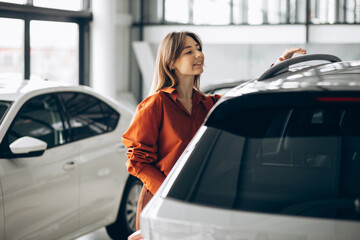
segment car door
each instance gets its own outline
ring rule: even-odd
[[[0,180],[0,239],[5,239],[5,230],[4,213],[4,204],[2,191],[1,182]]]
[[[121,180],[125,178],[121,174],[121,169],[124,168],[124,162],[120,161],[122,152],[117,149],[121,141],[121,133],[113,131],[118,123],[119,117],[119,113],[111,108],[101,100],[88,94],[73,92],[61,93],[61,98],[68,113],[72,130],[72,139],[79,152],[80,189],[79,192],[79,228],[94,225],[104,225],[109,224],[109,220],[115,218],[119,204]]]
[[[27,101],[17,114],[1,143],[0,150],[0,157],[1,165],[0,172],[4,201],[6,239],[55,239],[74,231],[78,225],[78,172],[75,146],[68,144],[68,136],[58,99],[54,93],[35,97]],[[18,157],[10,152],[9,144],[24,136],[29,136],[47,142],[47,148],[43,155],[35,157],[24,156]]]

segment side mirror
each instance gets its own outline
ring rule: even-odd
[[[47,143],[41,140],[31,137],[26,136],[20,138],[16,140],[12,143],[9,146],[12,153],[19,157],[24,157],[39,156],[43,154],[47,147]]]

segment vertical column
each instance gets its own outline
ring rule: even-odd
[[[262,6],[263,16],[263,24],[267,24],[269,23],[268,14],[269,16],[268,0],[263,0]]]
[[[120,93],[129,91],[129,68],[130,68],[129,64],[131,44],[130,43],[130,34],[132,22],[131,14],[130,16],[129,11],[129,0],[114,0],[117,4],[116,20],[115,39],[116,52],[115,57],[116,64],[115,67],[115,72],[117,79],[117,94],[119,95]]]
[[[192,24],[193,24],[194,20],[194,11],[193,13],[194,0],[188,0],[189,12],[189,23]]]
[[[129,59],[131,18],[128,12],[128,0],[93,0],[92,3],[93,19],[91,35],[92,36],[91,47],[92,52],[91,61],[91,78],[90,85],[99,91],[115,98],[121,92],[128,91],[129,79]]]
[[[116,83],[117,77],[115,74],[115,41],[115,31],[116,27],[115,22],[115,8],[112,0],[92,0],[92,6],[93,18],[91,36],[92,41],[91,42],[91,75],[90,84],[94,89],[111,96],[115,98],[116,92]]]
[[[248,22],[248,0],[241,0],[243,1],[242,4],[242,18],[243,16],[242,23],[244,24],[248,24],[249,20]]]

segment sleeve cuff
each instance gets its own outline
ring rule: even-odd
[[[149,166],[144,167],[140,173],[139,174],[139,178],[150,192],[154,195],[160,187],[166,177],[160,170],[155,167],[151,165],[147,165]]]

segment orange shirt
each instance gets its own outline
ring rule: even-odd
[[[192,112],[190,115],[177,98],[178,94],[177,90],[173,88],[165,88],[148,97],[138,105],[135,115],[129,128],[123,135],[123,142],[128,149],[127,157],[128,155],[127,168],[129,173],[140,179],[152,194],[156,192],[184,150],[203,122],[207,114],[211,108],[220,97],[219,95],[211,96],[204,96],[197,91],[193,89],[192,102]]]

